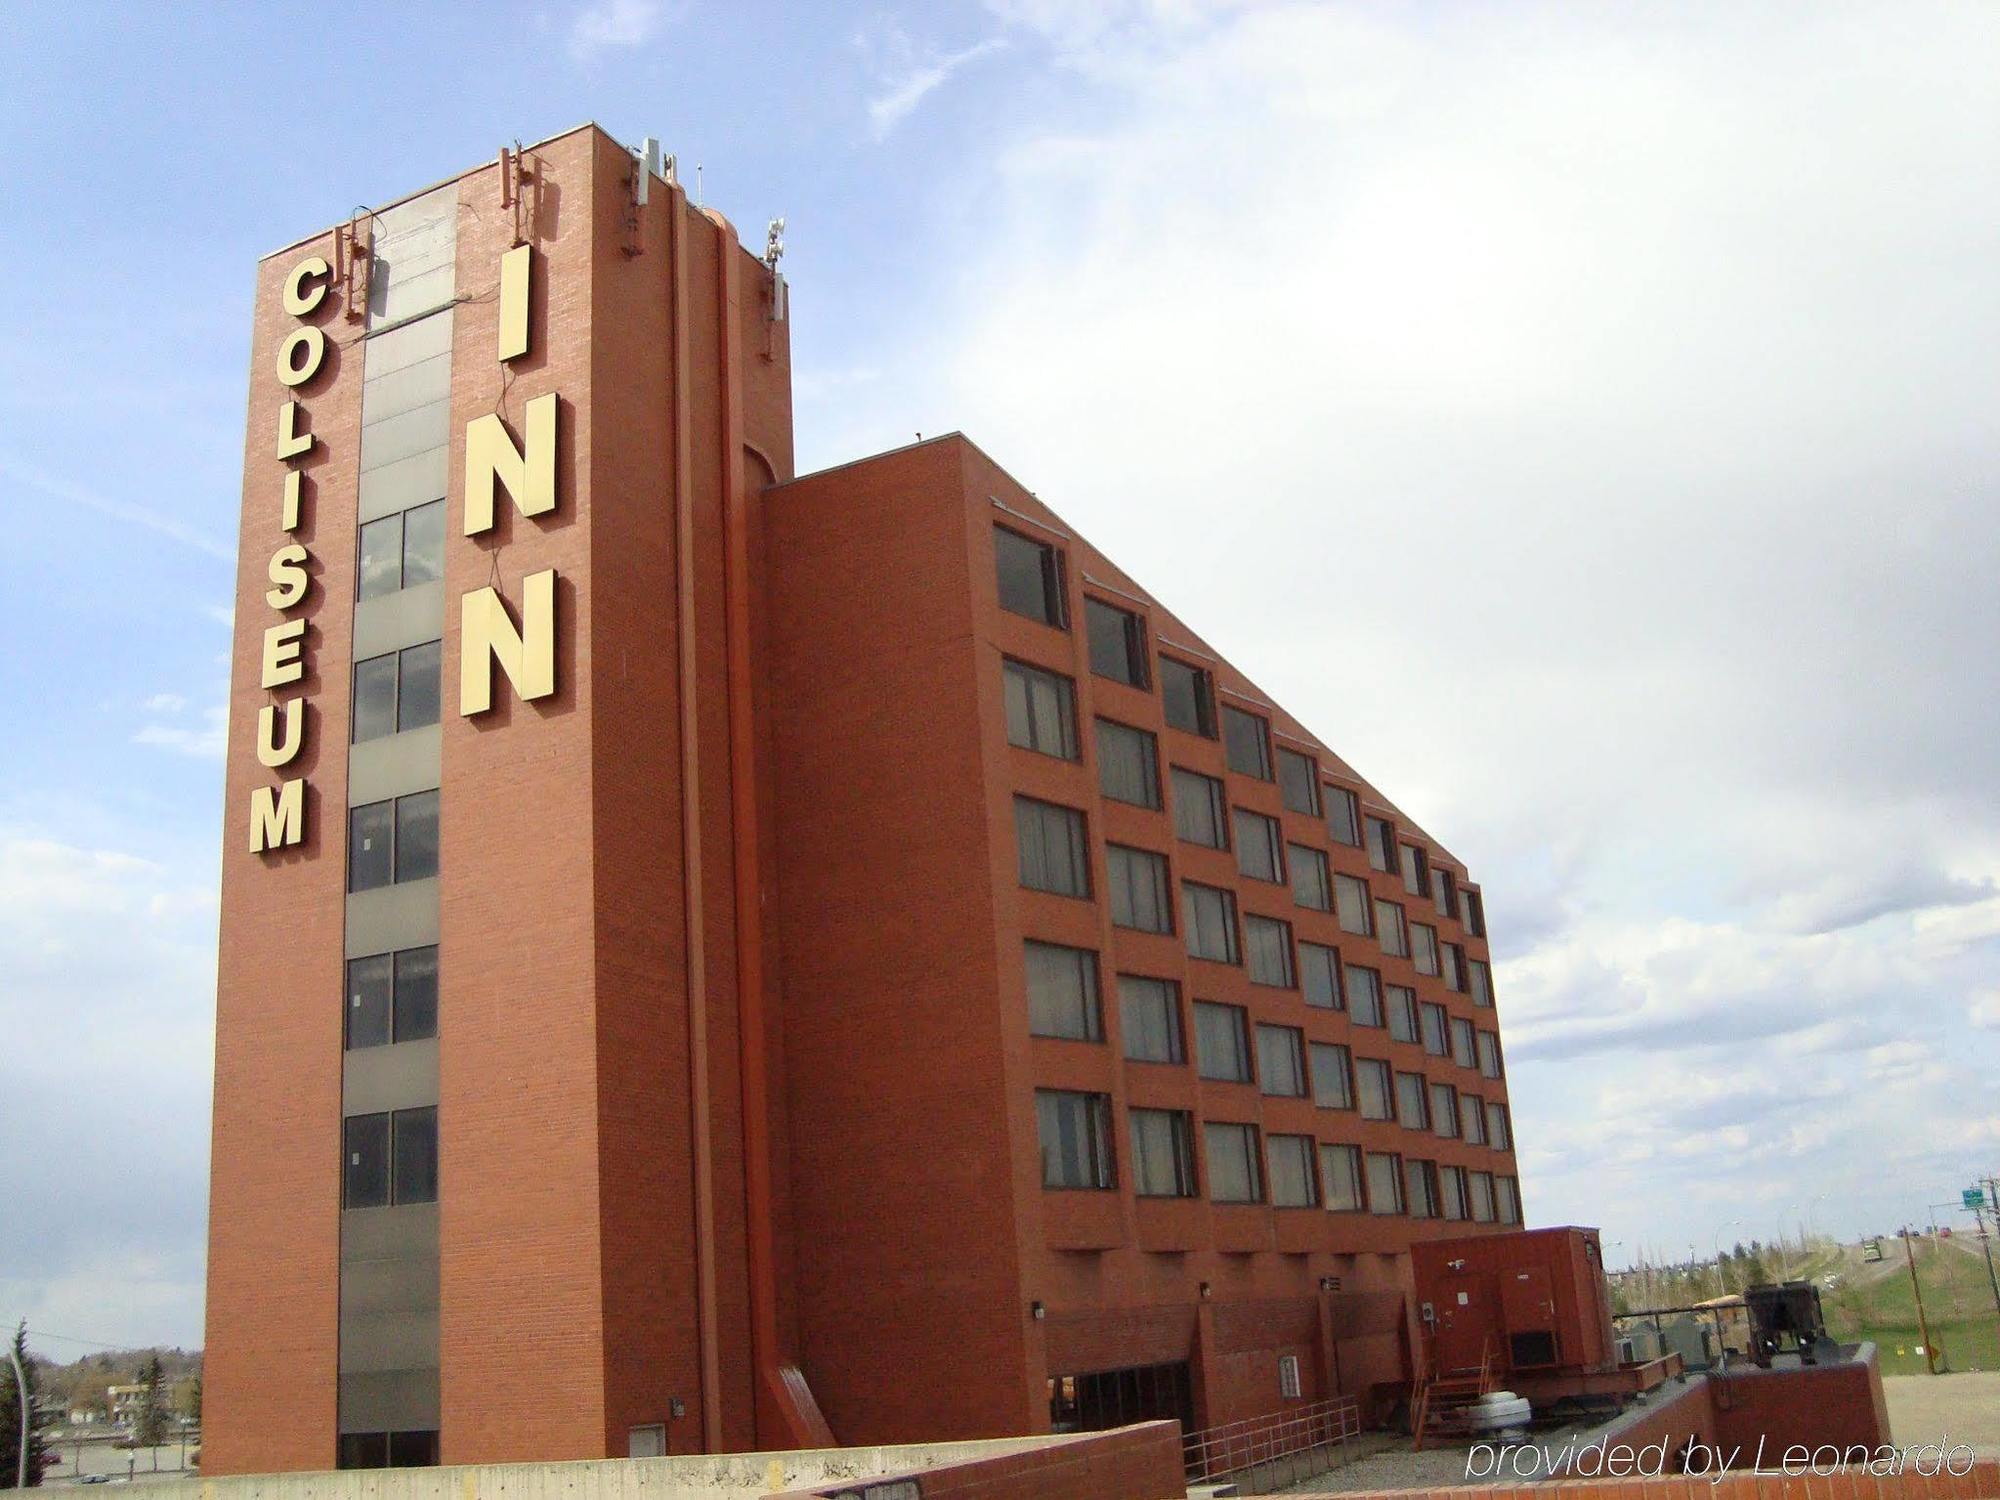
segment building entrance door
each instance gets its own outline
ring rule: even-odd
[[[1187,1361],[1057,1376],[1049,1378],[1051,1429],[1057,1433],[1102,1430],[1147,1420],[1178,1419],[1184,1434],[1194,1429],[1191,1377]]]

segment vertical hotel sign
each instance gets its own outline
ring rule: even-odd
[[[259,764],[280,774],[279,784],[252,788],[250,812],[250,850],[261,853],[301,844],[305,839],[306,787],[304,777],[284,775],[303,750],[308,706],[300,686],[305,678],[307,619],[295,613],[310,589],[309,552],[297,541],[286,541],[275,550],[268,562],[265,601],[281,618],[265,628],[260,657],[260,687],[284,695],[259,707],[256,745]],[[300,527],[303,474],[297,462],[309,456],[316,442],[297,396],[290,394],[277,411],[276,456],[285,466],[281,506],[281,530],[289,537]],[[276,378],[289,393],[306,384],[321,370],[326,354],[326,336],[322,327],[302,322],[283,339],[276,358]],[[317,254],[298,262],[285,277],[280,292],[285,313],[298,321],[310,316],[325,300],[332,278],[328,262]]]
[[[265,602],[282,617],[264,631],[260,668],[261,688],[288,695],[260,707],[256,742],[259,762],[282,779],[251,789],[250,850],[259,855],[304,843],[307,788],[303,777],[283,775],[303,750],[308,705],[299,687],[306,675],[307,620],[293,614],[310,590],[310,554],[302,544],[288,540],[270,556]],[[492,668],[497,664],[523,700],[537,700],[555,693],[556,570],[549,569],[523,577],[518,626],[495,586],[467,592],[461,599],[460,713],[470,718],[493,707]],[[466,426],[463,533],[479,536],[495,525],[495,488],[504,488],[522,516],[549,514],[557,507],[558,395],[552,391],[526,402],[524,442],[518,446],[497,413],[478,416]],[[507,250],[501,259],[497,355],[506,365],[528,353],[532,249],[524,243]],[[289,536],[300,526],[302,473],[296,462],[309,456],[316,442],[297,397],[288,397],[278,412],[276,455],[285,465],[280,528]],[[277,379],[290,392],[310,381],[323,365],[327,346],[322,328],[302,321],[281,343],[276,362]],[[313,255],[292,268],[280,291],[286,314],[301,321],[322,305],[332,278],[327,260]]]

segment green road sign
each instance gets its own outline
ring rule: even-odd
[[[1982,1187],[1970,1187],[1962,1190],[1962,1203],[1966,1209],[1978,1210],[1985,1207],[1985,1194]]]

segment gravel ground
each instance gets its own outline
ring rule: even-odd
[[[1922,1375],[1884,1378],[1883,1384],[1895,1443],[1905,1447],[1938,1442],[1945,1435],[1952,1443],[1966,1443],[1982,1457],[2000,1457],[2000,1372],[1946,1374],[1934,1377]]]
[[[1336,1495],[1375,1489],[1433,1489],[1467,1483],[1467,1444],[1434,1436],[1423,1451],[1412,1451],[1409,1437],[1386,1434],[1366,1434],[1354,1444],[1356,1455],[1346,1464],[1276,1493],[1295,1496]]]

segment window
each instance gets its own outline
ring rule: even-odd
[[[1440,918],[1451,919],[1457,916],[1457,903],[1455,877],[1448,869],[1433,866],[1432,879],[1434,903],[1437,914]]]
[[[1318,1207],[1319,1196],[1313,1161],[1315,1142],[1308,1136],[1281,1134],[1267,1136],[1266,1150],[1269,1161],[1272,1203],[1277,1207]]]
[[[1450,1020],[1451,1038],[1451,1057],[1456,1064],[1469,1068],[1474,1067],[1476,1063],[1474,1029],[1471,1022],[1462,1018],[1454,1017]]]
[[[1097,1042],[1103,1039],[1097,955],[1092,951],[1027,940],[1024,953],[1030,1032],[1036,1036]]]
[[[1474,1004],[1484,1008],[1491,1008],[1493,1004],[1490,969],[1485,960],[1470,960],[1470,988]]]
[[[1341,1009],[1342,1001],[1339,980],[1339,959],[1335,949],[1301,939],[1297,946],[1298,964],[1305,1003],[1318,1008]]]
[[[1120,1020],[1126,1059],[1137,1061],[1178,1064],[1186,1060],[1180,1021],[1178,986],[1171,981],[1120,974],[1117,979]]]
[[[1491,1222],[1496,1217],[1492,1173],[1480,1171],[1469,1171],[1468,1179],[1471,1218],[1476,1222]]]
[[[1314,1103],[1322,1108],[1353,1109],[1353,1092],[1349,1049],[1343,1045],[1314,1042],[1309,1047]]]
[[[345,1026],[345,1048],[351,1049],[430,1038],[436,1035],[437,999],[437,947],[429,946],[349,960],[346,967],[348,1003]]]
[[[1506,1151],[1513,1149],[1509,1114],[1505,1105],[1497,1101],[1490,1101],[1485,1104],[1488,1142],[1495,1150]]]
[[[433,1429],[342,1433],[339,1438],[336,1467],[343,1470],[424,1467],[437,1465],[439,1460],[438,1432]]]
[[[1161,806],[1156,739],[1148,732],[1101,718],[1096,721],[1101,792],[1106,798],[1156,810]]]
[[[1239,962],[1234,894],[1229,891],[1182,881],[1182,908],[1188,953],[1193,957],[1231,964]]]
[[[1061,895],[1088,898],[1090,887],[1084,818],[1080,811],[1017,795],[1014,800],[1020,883],[1026,887]]]
[[[1338,1144],[1322,1144],[1319,1148],[1320,1165],[1323,1182],[1325,1207],[1330,1211],[1358,1212],[1363,1209],[1361,1154],[1357,1146]]]
[[[1399,904],[1377,898],[1374,903],[1376,928],[1384,952],[1393,956],[1409,957],[1408,936],[1404,919],[1404,909]]]
[[[1400,859],[1404,886],[1407,893],[1418,897],[1428,897],[1430,893],[1426,855],[1420,847],[1405,844],[1400,846]]]
[[[1248,1124],[1208,1122],[1204,1130],[1211,1200],[1220,1203],[1255,1203],[1264,1200],[1256,1127]]]
[[[1379,1215],[1397,1215],[1404,1212],[1403,1182],[1399,1159],[1395,1154],[1370,1152],[1366,1154],[1366,1170],[1370,1212]]]
[[[998,525],[994,528],[998,598],[1002,609],[1060,628],[1067,628],[1061,557],[1054,547]]]
[[[1352,847],[1361,844],[1361,825],[1358,799],[1353,791],[1327,782],[1323,787],[1327,826],[1330,838],[1335,842]]]
[[[1406,1200],[1410,1216],[1424,1218],[1438,1217],[1439,1207],[1435,1163],[1428,1161],[1407,1158],[1404,1165]]]
[[[1456,1090],[1450,1084],[1432,1081],[1429,1086],[1433,1131],[1442,1138],[1456,1138],[1458,1131],[1457,1118],[1458,1114]]]
[[[1357,877],[1338,873],[1334,878],[1334,887],[1337,919],[1342,931],[1361,936],[1370,936],[1373,932],[1370,916],[1370,899],[1366,883]]]
[[[1074,685],[1069,678],[1009,659],[1003,661],[1003,692],[1009,744],[1065,760],[1076,760],[1079,755]]]
[[[1044,1188],[1108,1189],[1114,1185],[1109,1124],[1110,1098],[1105,1094],[1054,1090],[1036,1090],[1036,1100]]]
[[[1279,1361],[1279,1393],[1282,1399],[1299,1399],[1301,1395],[1301,1384],[1299,1360],[1298,1355],[1283,1355]]]
[[[366,600],[442,579],[445,505],[442,499],[366,523],[360,529],[359,581],[358,598]]]
[[[1409,927],[1413,956],[1416,968],[1420,974],[1435,976],[1441,972],[1436,928],[1422,923],[1412,923]]]
[[[1280,828],[1276,820],[1240,807],[1232,811],[1239,872],[1249,878],[1275,883],[1283,880]]]
[[[1441,945],[1443,975],[1447,988],[1455,992],[1463,992],[1466,988],[1466,974],[1463,948],[1459,944],[1447,942]]]
[[[347,1117],[344,1124],[343,1208],[353,1209],[436,1201],[437,1171],[436,1108],[425,1107]]]
[[[434,877],[438,871],[438,792],[433,790],[353,808],[350,812],[349,892],[359,892],[391,884]]]
[[[1422,1046],[1427,1054],[1440,1057],[1447,1056],[1449,1047],[1447,1014],[1443,1006],[1433,1003],[1424,1003],[1420,1012]]]
[[[1449,1220],[1463,1220],[1467,1214],[1466,1186],[1464,1168],[1446,1165],[1439,1168],[1441,1211],[1442,1217]]]
[[[1246,1012],[1241,1008],[1197,999],[1194,1003],[1197,1038],[1197,1060],[1199,1076],[1207,1080],[1248,1083],[1252,1080]]]
[[[1478,1096],[1461,1093],[1459,1099],[1460,1135],[1469,1144],[1482,1146],[1486,1143],[1484,1110],[1482,1101]]]
[[[1387,1121],[1393,1118],[1391,1070],[1386,1062],[1374,1059],[1354,1059],[1356,1095],[1359,1112],[1364,1119]]]
[[[1160,670],[1160,683],[1166,722],[1170,727],[1211,739],[1216,737],[1213,684],[1210,674],[1203,669],[1161,654],[1158,659]]]
[[[1350,1016],[1356,1025],[1379,1027],[1385,1025],[1379,973],[1375,970],[1349,965],[1343,965],[1343,980]]]
[[[1510,1176],[1498,1176],[1494,1181],[1497,1204],[1497,1216],[1500,1222],[1507,1224],[1517,1224],[1521,1221],[1518,1180]]]
[[[435,725],[439,720],[441,642],[432,641],[362,661],[355,665],[352,742],[360,743],[401,731]]]
[[[1276,753],[1281,793],[1284,804],[1289,810],[1308,816],[1318,816],[1320,811],[1318,795],[1319,778],[1316,764],[1310,757],[1281,746]]]
[[[1483,902],[1479,892],[1462,889],[1460,893],[1461,914],[1463,925],[1476,936],[1482,938],[1486,936],[1483,912]]]
[[[1224,705],[1222,715],[1226,760],[1231,771],[1265,781],[1273,779],[1267,723],[1263,719],[1230,705]]]
[[[1415,1043],[1418,1039],[1418,1020],[1415,992],[1404,986],[1388,985],[1386,993],[1387,1022],[1392,1039],[1402,1042]]]
[[[1498,1038],[1496,1033],[1482,1030],[1477,1033],[1477,1055],[1478,1069],[1483,1077],[1497,1079],[1503,1076]]]
[[[1211,848],[1224,849],[1228,847],[1224,786],[1221,780],[1175,766],[1171,774],[1174,802],[1174,815],[1177,836],[1182,840]]]
[[[1134,1191],[1140,1197],[1193,1197],[1197,1193],[1191,1116],[1184,1111],[1134,1108],[1129,1111]]]
[[[1423,1075],[1416,1073],[1398,1072],[1395,1078],[1397,1115],[1398,1123],[1406,1129],[1427,1131],[1431,1128],[1428,1113],[1427,1085]]]
[[[1294,900],[1300,906],[1324,912],[1332,909],[1331,878],[1327,856],[1322,850],[1292,843],[1287,850]]]
[[[1167,860],[1157,853],[1110,843],[1106,848],[1112,922],[1116,926],[1157,933],[1171,933],[1172,925]]]
[[[1262,1091],[1265,1095],[1280,1097],[1304,1097],[1306,1090],[1303,1032],[1295,1028],[1259,1024],[1257,1028],[1258,1068]]]
[[[1086,595],[1086,627],[1090,665],[1093,673],[1141,689],[1149,688],[1144,621],[1139,615]]]
[[[1371,868],[1379,872],[1392,873],[1397,870],[1397,843],[1392,825],[1385,820],[1371,815],[1364,818],[1366,850]]]
[[[1291,927],[1287,922],[1247,913],[1244,918],[1244,936],[1251,983],[1291,989],[1296,983],[1292,954]]]

